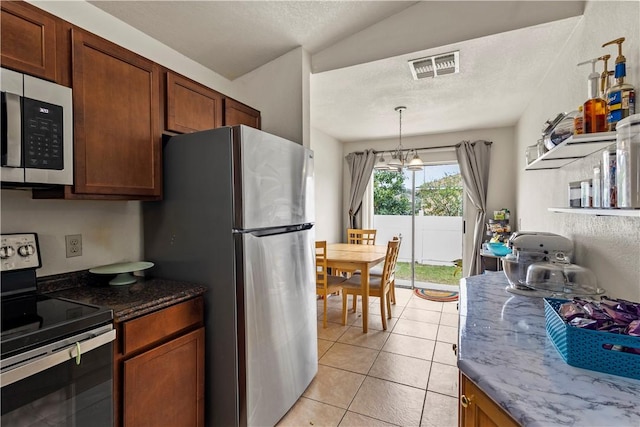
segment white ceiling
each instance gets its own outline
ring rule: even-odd
[[[416,2],[394,1],[90,1],[96,6],[229,79],[234,79],[301,45],[312,54],[311,125],[342,141],[388,138],[398,134],[398,116],[394,109],[398,104],[409,107],[403,114],[403,136],[514,125],[562,46],[576,26],[584,9],[583,1],[428,1]],[[460,73],[427,80],[413,81],[407,60],[460,49]]]

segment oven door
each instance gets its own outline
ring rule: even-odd
[[[9,426],[43,425],[52,426],[113,426],[113,341],[115,337],[115,331],[111,325],[107,325],[3,360],[0,377],[1,389],[1,424]]]

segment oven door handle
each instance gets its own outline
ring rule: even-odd
[[[26,364],[17,367],[0,374],[0,383],[2,387],[6,386],[43,371],[54,366],[64,363],[75,358],[79,362],[82,355],[111,342],[115,340],[116,336],[116,330],[112,329],[107,332],[86,340],[77,342]]]

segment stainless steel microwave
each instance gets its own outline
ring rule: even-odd
[[[73,136],[72,89],[24,74],[0,68],[1,112],[1,167],[0,174],[3,187],[36,187],[45,185],[73,185]]]

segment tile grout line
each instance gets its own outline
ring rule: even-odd
[[[363,380],[354,394],[346,409],[338,407],[337,408],[345,410],[338,424],[339,425],[344,419],[349,411],[350,412],[383,422],[393,424],[387,421],[365,414],[349,410],[367,378],[372,378],[377,380],[408,387],[425,392],[420,415],[420,425],[421,425],[425,414],[427,393],[429,393],[429,385],[434,363],[436,363],[447,366],[458,366],[434,361],[434,359],[437,343],[452,344],[445,341],[438,341],[438,336],[444,312],[444,304],[440,310],[425,310],[415,307],[408,307],[411,298],[402,307],[396,304],[395,307],[401,307],[396,316],[393,316],[396,320],[393,327],[389,327],[385,332],[389,332],[380,348],[373,348],[347,342],[343,342],[337,341],[341,338],[353,327],[358,318],[355,319],[351,324],[343,325],[339,323],[330,322],[346,328],[341,334],[333,340],[328,340],[324,338],[319,338],[332,343],[326,350],[323,356],[337,343],[376,351],[376,356],[366,374],[364,374],[328,365],[322,365],[336,369],[365,376]],[[427,379],[427,383],[424,389],[407,384],[391,380],[380,378],[370,374],[373,367],[383,351],[387,353],[429,362],[429,375]],[[401,316],[407,308],[413,308],[425,311],[439,312],[439,319],[437,326],[436,338],[433,340],[426,338],[394,332],[396,326],[401,319],[431,325],[437,325],[433,323],[403,318]],[[382,350],[393,334],[410,337],[434,342],[430,360]],[[456,397],[435,391],[430,392],[450,398],[455,399]],[[335,407],[337,406],[306,397],[308,399],[312,400]],[[457,326],[443,325],[446,326],[459,328],[459,323]]]
[[[342,422],[342,420],[346,415],[347,412],[349,412],[349,409],[353,403],[353,402],[361,389],[364,383],[369,375],[368,374],[378,358],[380,354],[381,350],[378,350],[378,352],[373,362],[369,368],[366,374],[364,374],[364,378],[362,382],[360,384],[358,388],[351,399],[348,406],[347,405],[347,409],[340,422]],[[376,419],[378,418],[369,417],[368,415],[360,414],[361,415],[366,416],[370,418]],[[390,333],[389,335],[385,341],[389,339]],[[352,412],[357,413],[359,412],[352,411]],[[384,423],[383,419],[378,421],[383,421]]]
[[[434,361],[433,360],[437,343],[437,333],[436,335],[436,340],[434,344],[429,367],[429,375],[427,379],[427,383],[425,389],[425,394],[422,406],[422,409],[420,417],[420,425],[422,425],[422,423],[424,416],[425,412],[427,395],[429,388],[429,384],[431,380],[431,376],[433,371],[433,365]],[[438,324],[438,332],[439,330],[440,324]],[[440,317],[441,319],[442,312],[440,312]]]

